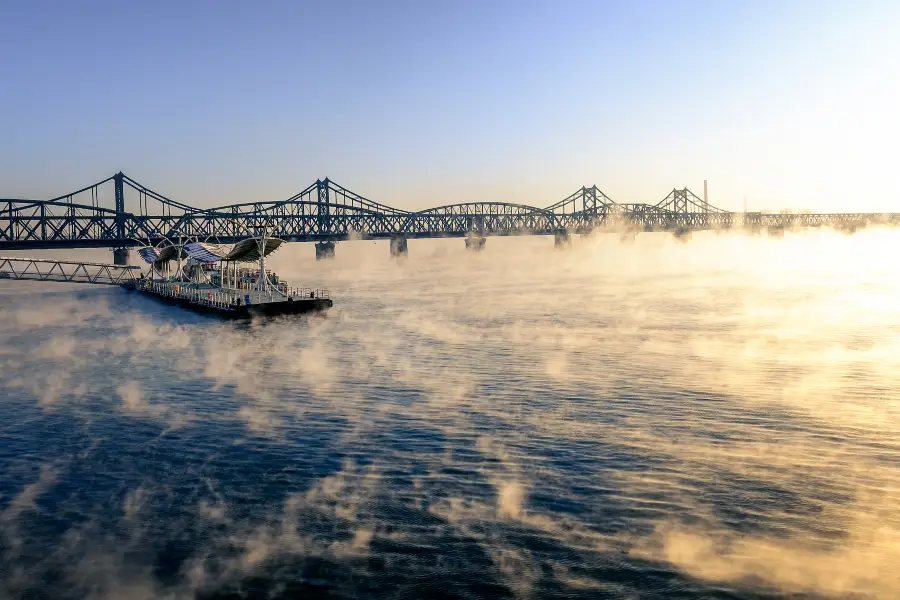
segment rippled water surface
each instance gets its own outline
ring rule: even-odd
[[[336,302],[328,317],[232,324],[182,311],[116,288],[2,281],[0,293],[0,598],[894,598],[900,595],[900,443],[900,267],[895,259],[900,233],[875,230],[849,236],[815,230],[776,238],[704,234],[682,244],[663,234],[582,238],[560,251],[546,238],[490,238],[484,253],[466,253],[462,240],[410,241],[408,261],[390,261],[386,242],[341,242],[335,260],[316,263],[310,245],[292,245],[274,257],[275,269],[297,285],[329,287]]]

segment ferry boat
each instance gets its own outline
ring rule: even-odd
[[[133,286],[138,292],[152,296],[168,303],[200,312],[217,314],[226,318],[248,318],[256,316],[289,315],[323,311],[333,306],[328,290],[292,287],[275,273],[266,268],[266,258],[281,246],[283,239],[261,236],[242,240],[232,246],[228,246],[195,241],[187,243],[169,243],[161,247],[146,246],[138,250],[139,255],[150,265],[149,277],[142,273]],[[253,268],[244,265],[257,263]]]

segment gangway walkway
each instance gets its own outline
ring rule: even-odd
[[[0,257],[0,279],[51,281],[93,284],[114,285],[132,284],[136,281],[141,267],[87,262],[75,262],[17,257]]]

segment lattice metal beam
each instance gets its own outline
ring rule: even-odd
[[[547,208],[504,202],[473,202],[437,207],[415,212],[401,210],[369,200],[325,178],[282,201],[237,204],[211,209],[197,209],[170,199],[119,173],[112,177],[72,193],[48,201],[0,199],[0,249],[102,247],[115,248],[133,246],[139,242],[155,244],[180,237],[226,242],[232,242],[254,234],[262,226],[270,227],[271,234],[290,241],[324,241],[359,237],[387,239],[400,234],[408,238],[464,236],[474,232],[484,235],[551,234],[562,231],[589,232],[597,228],[623,227],[648,231],[671,230],[727,229],[735,226],[760,227],[834,226],[842,229],[857,228],[871,223],[900,224],[900,214],[735,214],[710,205],[686,188],[674,190],[656,205],[616,203],[595,186],[585,187]],[[111,186],[114,209],[101,206]]]
[[[140,272],[140,266],[124,266],[102,263],[59,261],[54,260],[12,257],[0,257],[0,279],[68,282],[111,285],[118,285],[134,281]]]

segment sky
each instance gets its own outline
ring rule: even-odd
[[[83,187],[119,171],[174,199],[197,207],[282,199],[325,176],[373,200],[410,210],[469,201],[502,201],[547,206],[584,185],[597,185],[615,201],[656,203],[674,188],[688,187],[699,195],[708,179],[710,202],[728,210],[749,210],[900,211],[900,111],[900,3],[804,1],[493,1],[171,2],[0,0],[0,197],[49,198]]]

